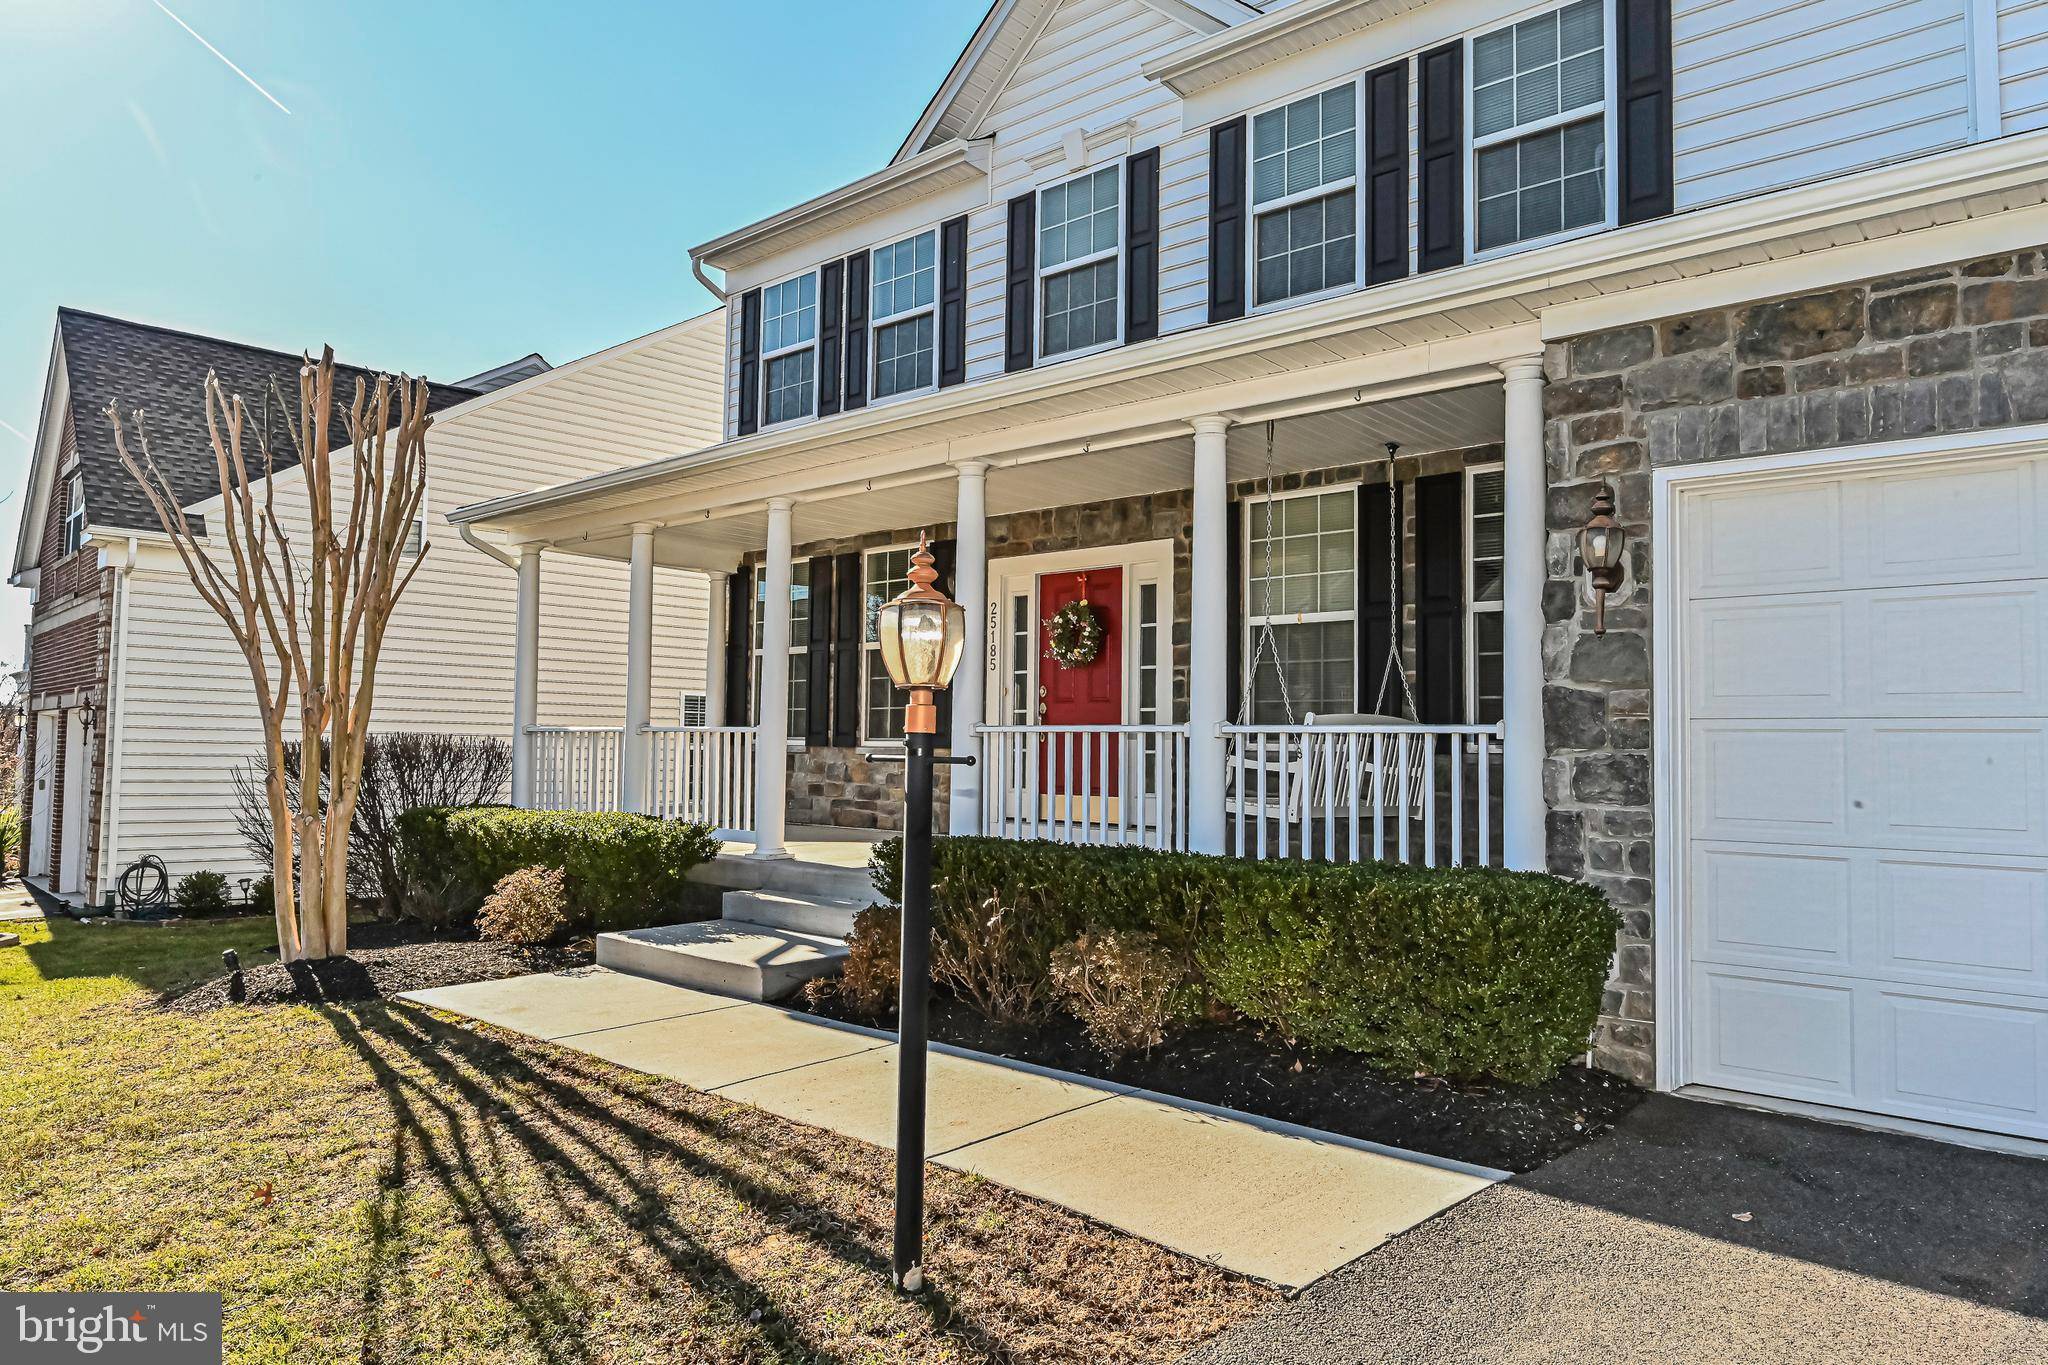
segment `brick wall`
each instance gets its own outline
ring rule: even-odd
[[[1664,465],[1843,446],[2048,420],[2048,287],[2042,251],[2026,251],[1583,336],[1547,348],[1548,570],[1544,646],[1549,864],[1554,872],[1581,877],[1605,890],[1624,915],[1616,963],[1594,1044],[1600,1064],[1645,1082],[1653,1075],[1654,1016],[1650,724],[1650,579],[1656,555],[1649,536],[1651,470]],[[1576,564],[1575,535],[1601,482],[1611,485],[1632,541],[1628,580],[1609,604],[1607,636],[1592,634],[1589,597]]]

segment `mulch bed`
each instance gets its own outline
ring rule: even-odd
[[[1647,1094],[1619,1077],[1572,1064],[1542,1086],[1452,1082],[1433,1077],[1389,1078],[1350,1054],[1309,1052],[1247,1024],[1195,1024],[1175,1031],[1149,1055],[1110,1058],[1087,1039],[1078,1023],[1063,1016],[1038,1027],[1004,1028],[942,993],[933,994],[930,1036],[954,1045],[1423,1153],[1519,1172],[1531,1171],[1611,1128]],[[833,990],[812,990],[803,1008],[844,1021],[874,1024],[851,1013]]]
[[[394,998],[403,992],[587,965],[594,960],[587,941],[567,947],[523,947],[440,933],[418,924],[361,923],[350,926],[348,956],[290,964],[278,963],[273,951],[235,971],[162,995],[157,1002],[160,1007],[188,1014],[202,1014],[229,1005],[259,1006],[359,1002]]]

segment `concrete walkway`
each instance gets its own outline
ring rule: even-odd
[[[1492,1184],[1502,1173],[1365,1144],[949,1048],[933,1050],[927,1145],[931,1161],[985,1178],[1234,1271],[1293,1289],[1309,1283]],[[593,968],[407,993],[405,1000],[509,1029],[881,1146],[893,1146],[897,1051],[890,1035]]]

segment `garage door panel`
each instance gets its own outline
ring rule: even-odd
[[[1779,849],[1702,843],[1694,846],[1689,903],[1712,907],[1712,913],[1692,917],[1692,952],[1697,959],[1727,964],[1845,972],[1853,968],[1851,918],[1855,873],[1852,857],[1836,849]]]
[[[1872,725],[1868,743],[1878,772],[1883,774],[1878,803],[1855,806],[1861,795],[1851,797],[1857,824],[1868,824],[1867,842],[1888,847],[1970,850],[2039,856],[2048,854],[2048,805],[2042,789],[2044,730],[2042,724],[1974,725],[1964,722],[1885,722]]]
[[[2042,695],[2041,622],[2048,600],[2039,584],[1983,585],[1969,590],[1907,591],[1875,597],[1870,604],[1870,711],[1880,715],[2043,715],[2048,709]]]
[[[1694,533],[1687,543],[1686,579],[1696,596],[1836,587],[1843,579],[1841,484],[1830,482],[1788,490],[1769,487],[1745,488],[1704,496],[1692,512]]]
[[[2036,463],[1977,465],[1857,480],[1856,490],[1869,502],[1869,577],[1881,579],[1923,578],[1931,574],[1946,580],[1990,575],[2035,573],[2040,569],[2036,545]]]
[[[1738,972],[1717,968],[1696,968],[1693,981],[1700,1025],[1695,1041],[1696,1080],[1707,1083],[1826,1103],[1841,1103],[1855,1096],[1856,997],[1852,984]]]
[[[1902,1114],[1951,1122],[1971,1117],[2011,1131],[2048,1134],[2048,1113],[2044,1113],[2043,1061],[2048,1034],[2048,1012],[2037,1003],[1925,995],[1871,987],[1865,1007],[1877,1016],[1873,1035],[1883,1041],[1870,1060],[1879,1069],[1872,1088],[1886,1107]]]
[[[1783,599],[1734,599],[1700,606],[1697,617],[1700,648],[1696,666],[1688,674],[1691,714],[1704,718],[1727,717],[1777,718],[1844,715],[1849,703],[1846,682],[1849,673],[1844,644],[1851,605],[1843,600]]]
[[[1734,841],[1809,842],[1843,838],[1848,834],[1849,740],[1846,726],[1808,726],[1777,722],[1701,722],[1689,728],[1693,783],[1689,796],[1697,836]]]
[[[1872,975],[1928,983],[1944,982],[1982,990],[2048,992],[2048,865],[2039,864],[1990,865],[1971,859],[1885,856],[1874,858],[1876,954],[1868,969]]]

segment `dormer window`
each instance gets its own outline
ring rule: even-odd
[[[1038,208],[1038,269],[1042,319],[1040,357],[1045,358],[1074,354],[1117,344],[1121,337],[1119,276],[1121,252],[1121,164],[1096,170],[1041,191]]]
[[[936,326],[935,309],[937,274],[935,231],[927,231],[877,249],[872,253],[871,278],[874,373],[873,394],[876,400],[935,387]]]
[[[1350,287],[1358,277],[1357,177],[1357,85],[1348,83],[1255,115],[1252,121],[1252,200],[1255,212],[1255,306],[1262,306]]]
[[[810,417],[816,412],[817,274],[810,272],[765,288],[762,292],[761,329],[762,379],[762,425],[767,426]]]
[[[85,521],[84,481],[81,473],[74,473],[67,482],[63,526],[63,553],[69,555],[79,550],[83,544]]]
[[[1470,121],[1473,151],[1474,251],[1482,253],[1604,225],[1609,221],[1606,16],[1604,0],[1578,0],[1564,7],[1476,37],[1471,44]]]

